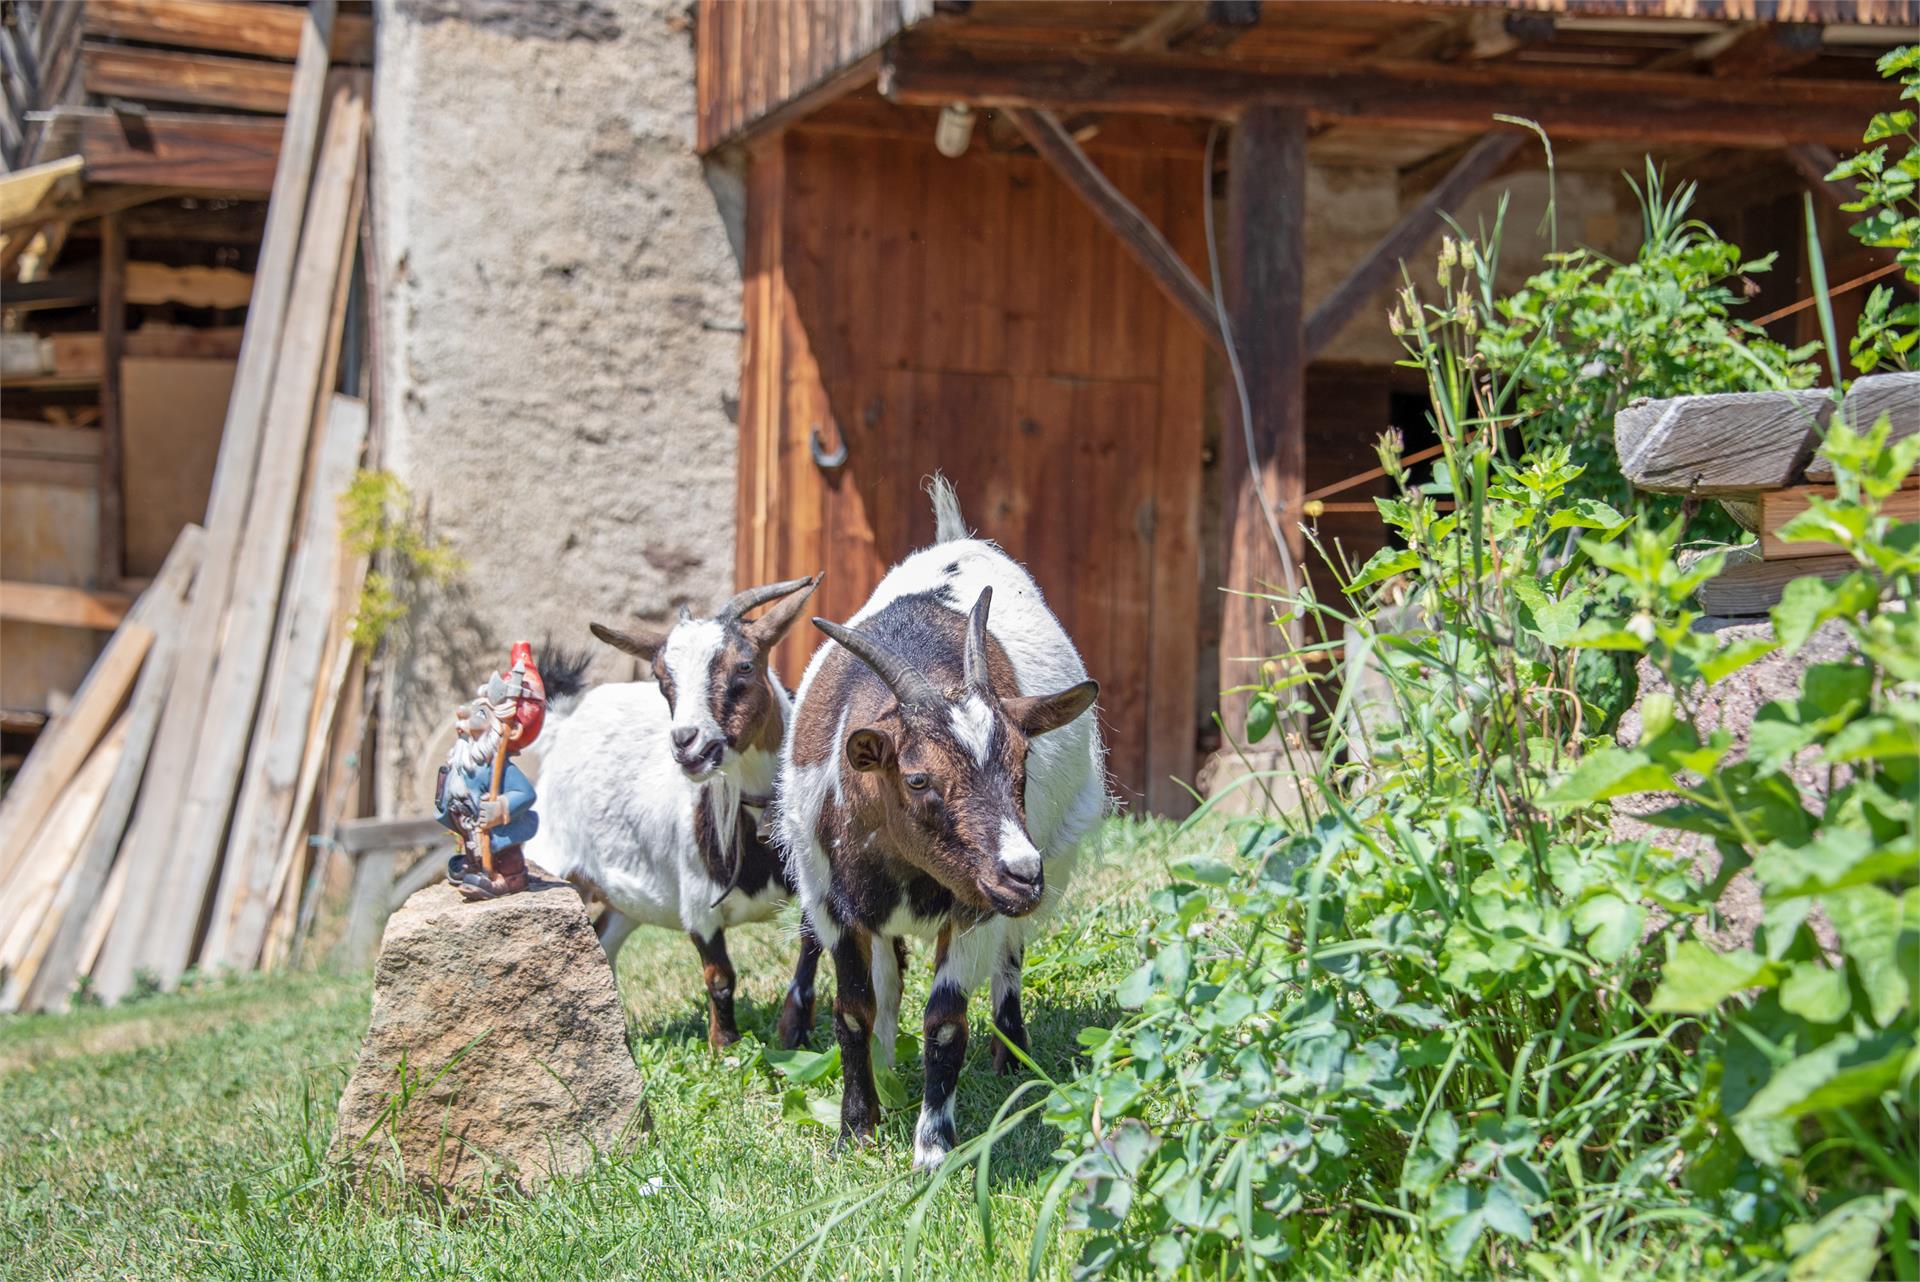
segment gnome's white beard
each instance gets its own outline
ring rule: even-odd
[[[450,754],[450,763],[453,768],[448,777],[448,796],[452,797],[469,795],[466,780],[467,774],[483,767],[490,768],[500,742],[501,732],[496,723],[477,737],[457,740]]]

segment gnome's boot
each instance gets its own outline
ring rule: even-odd
[[[470,899],[490,899],[527,890],[528,883],[527,865],[520,845],[516,844],[493,852],[494,871],[491,879],[477,860],[464,855],[456,855],[449,862],[448,881],[460,889]]]
[[[516,844],[494,852],[494,872],[492,886],[496,895],[519,893],[528,889],[529,879],[526,862],[521,845]]]

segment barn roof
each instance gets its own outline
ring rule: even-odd
[[[1072,110],[1229,117],[1250,101],[1282,101],[1306,107],[1323,126],[1358,124],[1435,134],[1435,153],[1486,124],[1490,110],[1531,113],[1558,136],[1774,146],[1799,142],[1836,146],[1855,141],[1868,114],[1893,102],[1872,61],[1920,26],[1920,0],[1301,0],[1084,3],[1062,0],[794,0],[782,5],[700,0],[698,14],[699,147],[704,151],[807,115],[850,91],[873,83],[896,102],[925,105],[956,99],[987,106],[1043,105]]]

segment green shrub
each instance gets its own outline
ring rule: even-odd
[[[1766,916],[1751,949],[1726,950],[1692,939],[1674,947],[1650,1007],[1700,1022],[1700,1093],[1685,1148],[1687,1184],[1755,1258],[1790,1260],[1790,1278],[1872,1277],[1884,1251],[1899,1278],[1920,1276],[1913,1238],[1920,1221],[1920,1108],[1915,1107],[1920,1058],[1920,681],[1920,525],[1892,521],[1881,507],[1920,460],[1920,437],[1891,443],[1886,417],[1864,434],[1838,423],[1825,442],[1839,478],[1839,498],[1819,500],[1781,531],[1783,539],[1834,542],[1860,566],[1837,584],[1810,577],[1794,581],[1772,613],[1774,640],[1720,648],[1678,613],[1647,629],[1590,637],[1588,643],[1640,653],[1671,677],[1673,696],[1648,701],[1639,744],[1591,754],[1549,799],[1572,807],[1649,790],[1677,798],[1653,823],[1709,838],[1722,858],[1718,884],[1748,868],[1760,886]],[[1846,632],[1852,655],[1809,667],[1797,697],[1772,702],[1757,715],[1744,753],[1723,728],[1703,736],[1697,700],[1716,675],[1777,648],[1791,654],[1829,623]],[[1593,548],[1624,589],[1650,611],[1676,600],[1668,558],[1651,545]],[[1788,771],[1827,771],[1825,799],[1803,795]]]
[[[1875,114],[1863,136],[1864,150],[1841,162],[1828,176],[1829,180],[1856,182],[1859,195],[1842,208],[1867,215],[1849,229],[1865,245],[1894,250],[1906,282],[1920,286],[1920,139],[1913,106],[1891,112]],[[1857,333],[1850,341],[1851,360],[1860,372],[1869,373],[1883,365],[1899,369],[1912,368],[1920,338],[1920,303],[1909,299],[1895,306],[1893,288],[1877,284],[1868,296]],[[1876,64],[1883,76],[1900,79],[1902,100],[1920,103],[1920,46],[1908,46],[1888,52]],[[1888,143],[1904,139],[1905,151],[1900,157],[1889,158]]]
[[[1061,1224],[1078,1244],[1078,1276],[1235,1277],[1731,1276],[1792,1279],[1914,1276],[1920,1159],[1915,1098],[1920,828],[1920,527],[1892,523],[1878,508],[1914,464],[1920,445],[1836,428],[1828,443],[1841,487],[1785,531],[1847,546],[1863,569],[1837,584],[1800,580],[1774,615],[1778,641],[1726,645],[1693,630],[1692,591],[1721,568],[1723,553],[1679,565],[1680,521],[1658,527],[1579,492],[1583,474],[1565,443],[1503,462],[1510,382],[1476,339],[1475,272],[1494,247],[1465,249],[1466,281],[1442,273],[1439,303],[1406,289],[1396,325],[1428,383],[1444,456],[1430,485],[1410,485],[1390,439],[1380,453],[1402,493],[1379,508],[1403,540],[1342,580],[1343,601],[1282,600],[1278,617],[1377,674],[1387,717],[1355,716],[1356,683],[1343,687],[1320,764],[1301,773],[1299,813],[1241,827],[1234,842],[1178,864],[1138,935],[1143,960],[1117,993],[1125,1017],[1081,1034],[1087,1064],[1072,1080],[1047,1083],[1043,1111],[1061,1137],[1034,1248]],[[1812,668],[1803,691],[1763,712],[1742,755],[1726,732],[1695,733],[1701,690],[1830,620],[1849,631],[1859,657]],[[1705,885],[1690,853],[1610,835],[1613,799],[1646,791],[1676,795],[1653,826],[1712,838],[1721,872]],[[1768,916],[1752,949],[1720,950],[1706,941],[1721,889],[1743,867],[1759,879]],[[1645,699],[1638,744],[1612,743],[1622,664],[1645,659],[1679,692]],[[1307,655],[1280,658],[1248,718],[1257,730],[1307,709]],[[1814,814],[1785,770],[1815,753],[1835,785]],[[1013,1097],[995,1128],[954,1157],[977,1160],[981,1186],[995,1137],[1023,1115]],[[1832,923],[1834,949],[1820,947],[1816,921]]]
[[[1563,444],[1583,471],[1576,492],[1601,498],[1628,511],[1643,507],[1656,520],[1669,521],[1680,509],[1676,498],[1635,494],[1621,475],[1612,444],[1613,415],[1634,399],[1810,386],[1816,373],[1808,348],[1788,350],[1734,312],[1745,300],[1742,278],[1771,269],[1775,254],[1750,261],[1703,222],[1688,216],[1697,190],[1691,182],[1669,191],[1650,160],[1642,183],[1632,184],[1642,212],[1642,242],[1633,260],[1617,263],[1588,248],[1549,254],[1546,266],[1509,297],[1495,297],[1491,270],[1481,270],[1474,302],[1488,320],[1479,346],[1494,375],[1513,384],[1513,407],[1525,452]],[[1695,533],[1727,540],[1737,529],[1716,505],[1701,511]],[[1487,248],[1497,253],[1497,231]]]

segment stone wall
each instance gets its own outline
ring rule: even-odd
[[[444,751],[439,732],[451,704],[521,637],[588,646],[587,620],[666,616],[683,601],[702,608],[731,587],[740,279],[721,199],[693,151],[693,41],[690,5],[652,0],[378,0],[374,206],[380,245],[381,400],[388,465],[410,485],[431,526],[464,558],[465,571],[451,588],[426,592],[397,637],[382,706],[384,756],[377,789],[383,814],[416,805]],[[606,654],[594,670],[609,676],[632,670]]]

